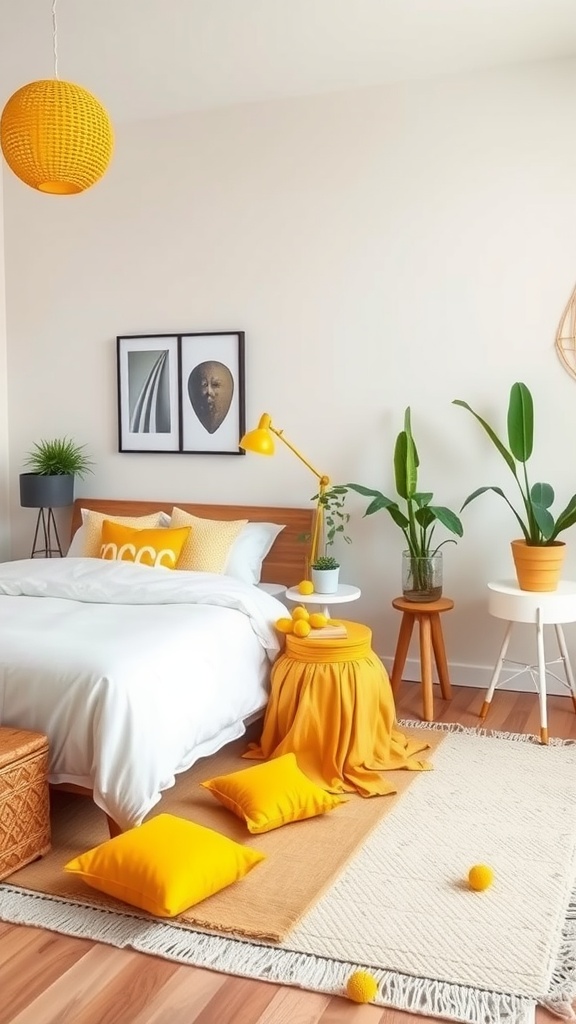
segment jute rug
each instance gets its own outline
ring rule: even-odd
[[[174,788],[167,790],[152,813],[167,812],[195,821],[267,854],[265,859],[238,884],[228,888],[192,908],[179,918],[182,922],[201,928],[279,942],[342,871],[349,859],[362,845],[368,835],[391,809],[419,773],[403,770],[385,773],[399,791],[394,795],[367,799],[352,795],[331,813],[303,822],[294,823],[266,834],[251,837],[244,824],[199,785],[202,781],[214,776],[251,767],[241,756],[253,734],[258,736],[262,724],[256,724],[249,734],[196,765],[177,779]],[[28,889],[117,909],[118,902],[86,886],[81,880],[63,871],[63,867],[72,857],[95,846],[109,838],[105,816],[87,798],[56,793],[52,797],[52,850],[48,855],[10,876],[9,883]],[[443,735],[426,733],[427,758],[431,757]]]
[[[280,942],[258,942],[207,933],[179,921],[170,925],[135,913],[92,907],[78,901],[33,893],[8,883],[0,887],[0,918],[38,925],[218,970],[337,994],[342,992],[350,972],[360,966],[372,971],[379,984],[377,1004],[475,1024],[531,1024],[537,1002],[572,1020],[571,1002],[576,994],[576,902],[572,894],[576,875],[576,743],[552,743],[545,748],[528,738],[451,729],[432,757],[434,771],[413,776],[409,787],[371,832],[328,889]],[[470,891],[464,881],[470,864],[483,861],[495,868],[495,884],[483,894]]]

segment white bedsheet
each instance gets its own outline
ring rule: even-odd
[[[286,611],[279,601],[259,589],[226,576],[174,571],[100,559],[70,558],[0,563],[0,724],[43,731],[50,741],[50,782],[71,783],[93,789],[95,802],[124,828],[138,824],[160,798],[161,791],[173,785],[175,774],[244,732],[243,720],[266,705],[269,667],[279,648],[273,622]]]

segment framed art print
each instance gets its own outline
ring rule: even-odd
[[[245,429],[244,360],[244,332],[201,332],[184,334],[125,336],[117,338],[119,446],[120,452],[168,452],[222,454],[246,454],[238,445]]]
[[[244,413],[244,371],[243,334],[237,333],[186,334],[181,336],[180,383],[180,406],[182,419],[181,438],[181,450],[185,452],[202,452],[240,454],[239,442],[245,430]]]
[[[180,442],[179,419],[179,349],[177,336],[158,335],[117,338],[119,434],[119,451],[160,452],[173,452],[179,450]]]

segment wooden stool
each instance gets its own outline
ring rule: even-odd
[[[391,684],[394,695],[396,695],[403,673],[415,621],[419,622],[419,635],[422,691],[423,697],[423,717],[425,721],[433,721],[432,650],[434,655],[443,699],[450,699],[452,694],[440,617],[441,613],[451,610],[454,606],[454,601],[445,597],[433,602],[415,602],[396,597],[392,602],[393,607],[403,612],[391,676]]]

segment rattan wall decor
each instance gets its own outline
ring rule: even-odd
[[[556,336],[555,346],[559,357],[564,367],[570,375],[576,379],[576,286],[571,294],[560,321]]]

